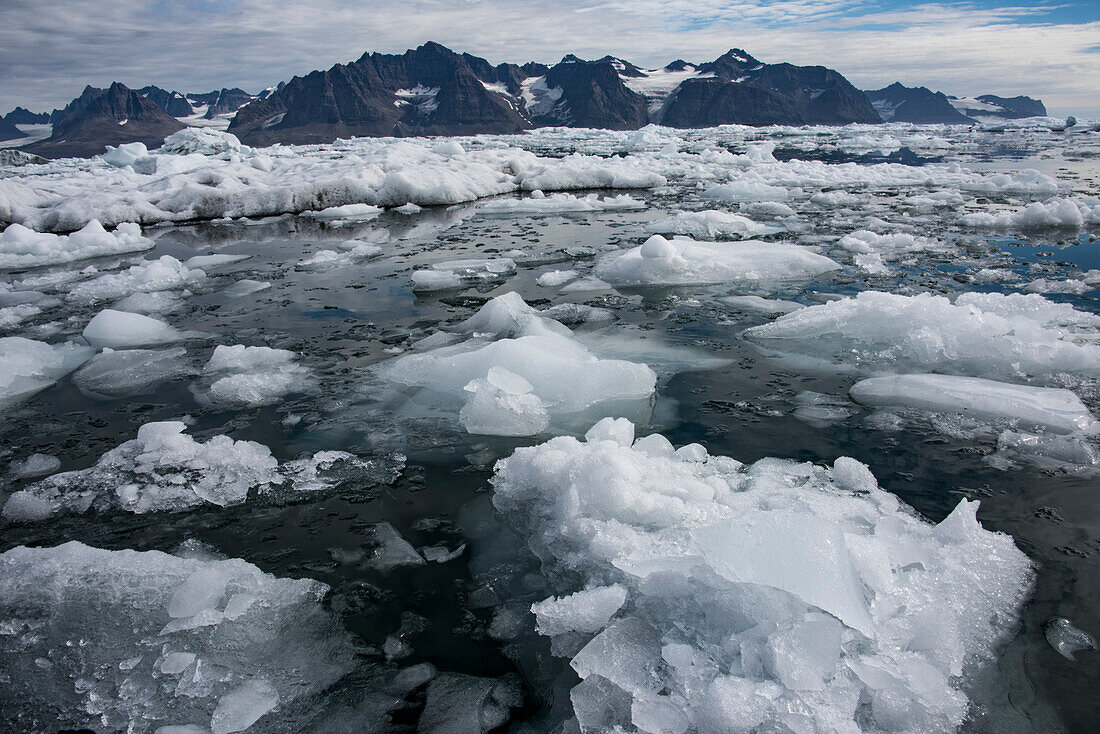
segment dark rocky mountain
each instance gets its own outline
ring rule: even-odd
[[[1035,116],[1046,116],[1047,112],[1041,101],[1025,96],[1006,98],[987,94],[972,98],[948,97],[951,104],[960,112],[975,120],[990,119],[1017,119]]]
[[[228,129],[249,145],[328,142],[338,137],[444,135],[517,132],[531,126],[507,88],[517,88],[515,65],[492,66],[479,58],[459,55],[438,44],[428,43],[400,55],[366,53],[358,61],[294,78],[265,99],[254,101],[239,109]]]
[[[5,141],[27,137],[27,134],[19,130],[14,123],[10,122],[5,118],[0,118],[0,141]]]
[[[69,105],[55,122],[50,137],[24,147],[24,151],[49,158],[68,157],[85,157],[103,153],[106,146],[141,141],[151,148],[158,147],[166,136],[186,127],[154,103],[136,91],[116,82],[98,95],[89,95],[90,86],[82,96]]]
[[[14,125],[50,124],[50,113],[33,113],[22,107],[17,106],[16,108],[6,115],[3,119]]]
[[[239,88],[223,89],[204,95],[208,101],[204,102],[209,107],[204,115],[204,119],[213,119],[218,115],[232,113],[253,100],[254,96]]]
[[[663,124],[679,127],[702,127],[720,124],[764,125],[769,124],[816,124],[827,125],[882,122],[865,95],[836,71],[820,66],[797,66],[785,63],[765,64],[741,49],[732,49],[716,60],[695,67],[696,76],[683,80],[653,116]],[[674,68],[666,67],[665,71],[686,71],[692,66],[681,61]]]
[[[194,112],[191,105],[182,93],[175,91],[168,91],[155,86],[146,86],[136,91],[141,95],[145,97],[167,112],[171,117],[190,117]]]
[[[92,101],[100,96],[108,90],[97,88],[87,85],[80,95],[69,103],[63,110],[56,109],[52,111],[50,118],[50,123],[56,125],[61,118],[78,113],[86,108]]]
[[[596,61],[584,61],[570,55],[536,79],[541,81],[528,86],[531,100],[524,105],[527,118],[534,127],[559,125],[620,130],[638,129],[648,123],[646,97],[628,88],[620,75],[633,76],[638,68],[609,57]]]
[[[949,99],[941,92],[933,92],[925,87],[908,87],[896,82],[882,89],[865,91],[867,96],[884,121],[891,122],[904,122],[928,124],[942,123],[951,124],[964,124],[974,122],[954,107]]]

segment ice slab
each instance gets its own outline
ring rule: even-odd
[[[601,198],[595,194],[580,196],[562,193],[547,196],[540,191],[533,191],[530,197],[515,199],[500,199],[479,203],[474,210],[480,215],[502,216],[538,215],[611,211],[645,209],[645,203],[626,194]]]
[[[756,222],[742,215],[716,210],[706,210],[695,212],[680,212],[672,216],[651,222],[646,225],[646,231],[661,234],[685,235],[693,238],[708,240],[718,237],[735,238],[740,239],[749,238],[782,230],[773,225]]]
[[[947,297],[929,294],[907,296],[867,290],[856,296],[806,308],[744,331],[748,339],[780,352],[798,354],[829,362],[852,365],[863,370],[883,372],[937,372],[1000,379],[1030,379],[1046,382],[1059,373],[1074,373],[1090,377],[1100,376],[1100,345],[1086,341],[1100,330],[1100,317],[1073,309],[1069,304],[1054,303],[1038,295],[963,293],[952,303]]]
[[[113,232],[107,232],[98,220],[92,219],[76,232],[68,235],[58,235],[37,232],[17,223],[9,224],[0,235],[0,268],[27,268],[63,264],[89,258],[148,250],[154,246],[153,241],[143,236],[140,227],[133,223],[120,223]]]
[[[163,382],[190,375],[194,369],[184,360],[186,349],[179,347],[161,350],[148,350],[138,349],[118,351],[106,349],[94,356],[72,376],[72,381],[83,394],[101,399],[115,399],[144,392]]]
[[[167,255],[153,261],[145,261],[118,273],[109,273],[76,285],[70,290],[68,296],[69,300],[79,303],[90,303],[121,298],[139,292],[146,293],[181,289],[201,285],[206,279],[206,273],[201,269],[188,266],[171,256]]]
[[[58,514],[117,508],[138,514],[161,511],[180,511],[208,504],[222,507],[242,504],[251,496],[262,494],[269,502],[292,501],[310,493],[332,489],[352,479],[362,486],[393,481],[405,462],[400,455],[365,461],[345,452],[321,451],[308,458],[279,463],[264,444],[217,435],[202,444],[187,434],[183,421],[150,422],[139,429],[137,437],[105,453],[91,468],[53,475],[9,496],[1,515],[11,522],[35,522]]]
[[[104,309],[89,321],[82,333],[83,337],[94,347],[114,349],[171,343],[182,340],[186,335],[161,320],[144,315],[111,309]]]
[[[53,385],[62,377],[77,368],[91,357],[95,351],[87,347],[69,342],[53,345],[21,337],[0,337],[0,410],[6,410]]]
[[[176,726],[225,733],[249,730],[276,706],[301,709],[357,665],[347,634],[320,602],[328,587],[310,579],[279,579],[244,561],[172,556],[158,551],[102,550],[72,542],[53,548],[15,548],[0,555],[0,618],[12,633],[0,636],[0,665],[10,695],[0,709],[18,705],[21,719],[31,729],[77,728],[148,731],[158,726]],[[79,638],[79,654],[72,650]]]
[[[1017,422],[1024,426],[1043,429],[1058,433],[1100,433],[1100,425],[1089,410],[1071,390],[1012,384],[979,378],[934,374],[906,374],[893,376],[870,378],[856,383],[850,390],[851,397],[861,404],[878,407],[906,407],[920,410],[962,414],[979,418]]]
[[[686,238],[667,239],[660,235],[652,235],[644,244],[620,253],[610,253],[598,263],[596,271],[600,278],[614,285],[696,285],[707,284],[807,280],[841,268],[833,260],[796,245],[747,240],[738,242],[700,242]]]
[[[525,538],[562,596],[573,590],[566,584],[615,585],[626,591],[624,605],[585,602],[585,590],[576,597],[583,611],[618,615],[574,655],[571,664],[583,681],[570,695],[582,731],[604,731],[633,724],[647,731],[867,730],[954,731],[967,716],[966,685],[1011,631],[1032,580],[1031,564],[1007,536],[983,530],[976,519],[977,503],[964,500],[940,525],[929,524],[880,487],[868,467],[850,458],[837,458],[832,468],[766,458],[748,466],[696,446],[677,449],[657,433],[636,439],[630,422],[605,419],[582,440],[565,436],[518,450],[495,467],[493,503]],[[546,633],[562,639],[576,634],[580,625],[569,622]]]
[[[232,405],[256,407],[275,403],[285,395],[310,389],[314,383],[312,372],[306,367],[297,363],[297,355],[290,351],[260,346],[218,345],[202,370],[212,382],[206,395],[212,402]]]

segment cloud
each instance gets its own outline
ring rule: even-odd
[[[63,105],[89,83],[101,86],[115,79],[138,86],[150,83],[186,92],[237,85],[253,92],[288,77],[355,59],[365,51],[400,52],[430,39],[498,61],[555,61],[569,51],[588,58],[613,53],[645,66],[658,66],[679,57],[699,61],[712,59],[731,47],[742,47],[763,60],[826,65],[837,69],[862,88],[877,88],[896,80],[960,94],[995,93],[1040,95],[1053,111],[1082,111],[1100,99],[1100,54],[1095,53],[1100,22],[1050,22],[1049,5],[991,7],[960,3],[927,3],[876,10],[853,0],[747,0],[609,0],[600,4],[575,0],[407,0],[400,2],[337,0],[286,3],[263,0],[52,0],[3,0],[0,11],[0,111],[20,104],[39,111]]]

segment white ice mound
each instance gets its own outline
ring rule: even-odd
[[[563,193],[546,196],[540,191],[536,191],[528,198],[502,199],[479,203],[476,207],[476,212],[483,215],[511,216],[516,215],[532,215],[631,210],[645,208],[645,203],[628,195],[608,196],[601,198],[594,193],[581,197]]]
[[[903,375],[871,378],[856,383],[850,390],[851,397],[859,403],[875,407],[892,406],[947,413],[958,413],[982,419],[1017,422],[1023,426],[1048,430],[1057,433],[1100,432],[1100,424],[1077,396],[1071,390],[1019,385],[978,378],[935,374],[907,374]]]
[[[1080,229],[1087,224],[1100,224],[1100,205],[1072,199],[1053,198],[1043,202],[1034,202],[1019,210],[998,213],[976,212],[963,215],[959,221],[964,225],[976,228],[1034,230],[1058,228],[1073,229]]]
[[[179,511],[206,504],[222,507],[243,504],[251,494],[263,494],[275,502],[302,493],[330,489],[350,479],[369,484],[392,481],[404,462],[400,455],[373,463],[343,452],[320,452],[309,458],[279,464],[265,445],[218,434],[202,444],[185,433],[186,425],[178,420],[145,424],[139,429],[137,437],[105,453],[91,468],[54,475],[12,495],[3,508],[2,516],[13,521],[36,521],[61,513],[101,510],[115,507],[138,514],[159,511]]]
[[[568,328],[530,308],[516,293],[509,293],[490,301],[457,329],[470,335],[466,340],[425,351],[408,353],[379,366],[378,375],[407,394],[411,403],[440,410],[459,412],[459,421],[476,433],[502,435],[531,435],[542,432],[548,425],[577,427],[607,415],[648,413],[657,377],[647,365],[624,360],[599,358],[574,338]]]
[[[828,361],[851,364],[870,371],[933,372],[1009,379],[1030,378],[1044,381],[1063,371],[1090,377],[1100,377],[1100,345],[1086,342],[1100,330],[1100,317],[1073,309],[1070,305],[1051,302],[1040,295],[963,293],[952,303],[947,297],[929,294],[906,296],[868,290],[852,297],[806,308],[784,316],[773,322],[745,330],[746,338],[780,352],[800,354]]]
[[[0,410],[4,410],[27,399],[53,385],[59,379],[81,365],[93,355],[93,349],[69,342],[53,345],[20,337],[0,337]]]
[[[241,152],[242,145],[236,136],[228,132],[206,128],[187,127],[166,137],[156,153],[161,154],[174,154],[178,155],[199,154],[210,156]]]
[[[607,255],[598,263],[596,271],[600,278],[614,285],[691,285],[754,282],[772,282],[809,279],[841,268],[839,264],[828,258],[797,245],[746,240],[738,242],[702,242],[678,237],[671,240],[655,233],[643,245],[625,251]]]
[[[652,233],[685,235],[695,238],[736,237],[743,238],[756,236],[780,230],[776,226],[760,223],[738,214],[716,210],[706,210],[695,212],[680,212],[672,216],[651,222],[646,225],[646,230]]]
[[[320,603],[329,587],[311,579],[279,579],[240,559],[222,560],[173,556],[158,551],[102,550],[71,541],[55,548],[15,548],[0,555],[0,617],[9,633],[0,637],[0,667],[9,695],[18,700],[27,729],[87,728],[98,731],[151,731],[159,726],[189,727],[180,731],[243,732],[276,707],[283,711],[307,704],[354,668],[355,660],[347,633]],[[72,647],[79,638],[79,654]]]
[[[159,319],[139,314],[111,309],[104,309],[89,321],[82,333],[91,346],[112,349],[170,343],[183,339],[186,335]]]
[[[584,440],[560,436],[538,446],[522,448],[495,466],[493,504],[519,526],[550,576],[588,585],[588,590],[535,605],[540,631],[557,637],[599,632],[572,657],[572,666],[583,680],[570,694],[581,731],[638,730],[648,732],[856,731],[953,732],[967,714],[966,684],[1012,630],[1032,577],[1031,564],[1007,536],[983,530],[974,516],[979,504],[965,500],[940,525],[929,524],[879,486],[865,464],[839,457],[831,469],[779,459],[762,459],[749,467],[691,444],[677,450],[659,434],[635,440],[629,421],[606,419],[591,429]]]
[[[142,235],[140,227],[133,223],[122,223],[112,232],[107,232],[98,220],[92,219],[77,232],[67,235],[58,235],[37,232],[20,224],[10,224],[0,235],[0,268],[17,269],[62,264],[84,259],[147,250],[154,246],[154,242]]]
[[[188,266],[172,256],[165,255],[156,260],[142,262],[118,273],[109,273],[79,284],[70,290],[68,298],[78,303],[93,303],[101,301],[117,299],[137,293],[149,293],[180,289],[198,285],[206,281],[206,273],[201,269]]]
[[[524,169],[517,172],[516,179],[522,190],[558,191],[563,190],[612,188],[616,189],[649,188],[663,185],[667,182],[664,176],[654,171],[647,161],[631,156],[624,158],[606,158],[576,154],[572,154],[563,158],[537,159]]]
[[[260,346],[235,345],[231,346],[219,345],[215,349],[211,357],[204,367],[204,372],[213,378],[208,395],[210,400],[217,403],[254,407],[272,404],[287,394],[306,391],[311,388],[314,382],[311,371],[296,362],[297,356],[294,352]]]
[[[483,259],[468,259],[433,263],[429,268],[413,271],[411,275],[414,291],[427,292],[463,288],[486,283],[502,283],[508,277],[516,273],[516,264],[511,258],[499,257]]]

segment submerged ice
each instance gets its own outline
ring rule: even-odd
[[[1007,536],[983,530],[975,518],[978,503],[965,500],[939,525],[927,523],[879,486],[866,465],[840,457],[831,468],[767,458],[748,466],[693,445],[676,448],[658,434],[636,439],[629,421],[604,419],[581,440],[564,436],[516,452],[496,466],[494,504],[522,530],[549,576],[568,587],[580,580],[591,588],[534,605],[540,632],[555,637],[573,635],[574,643],[562,645],[582,682],[571,691],[572,710],[581,731],[707,732],[796,731],[955,731],[967,714],[966,684],[1003,642],[1031,583],[1031,564]]]

